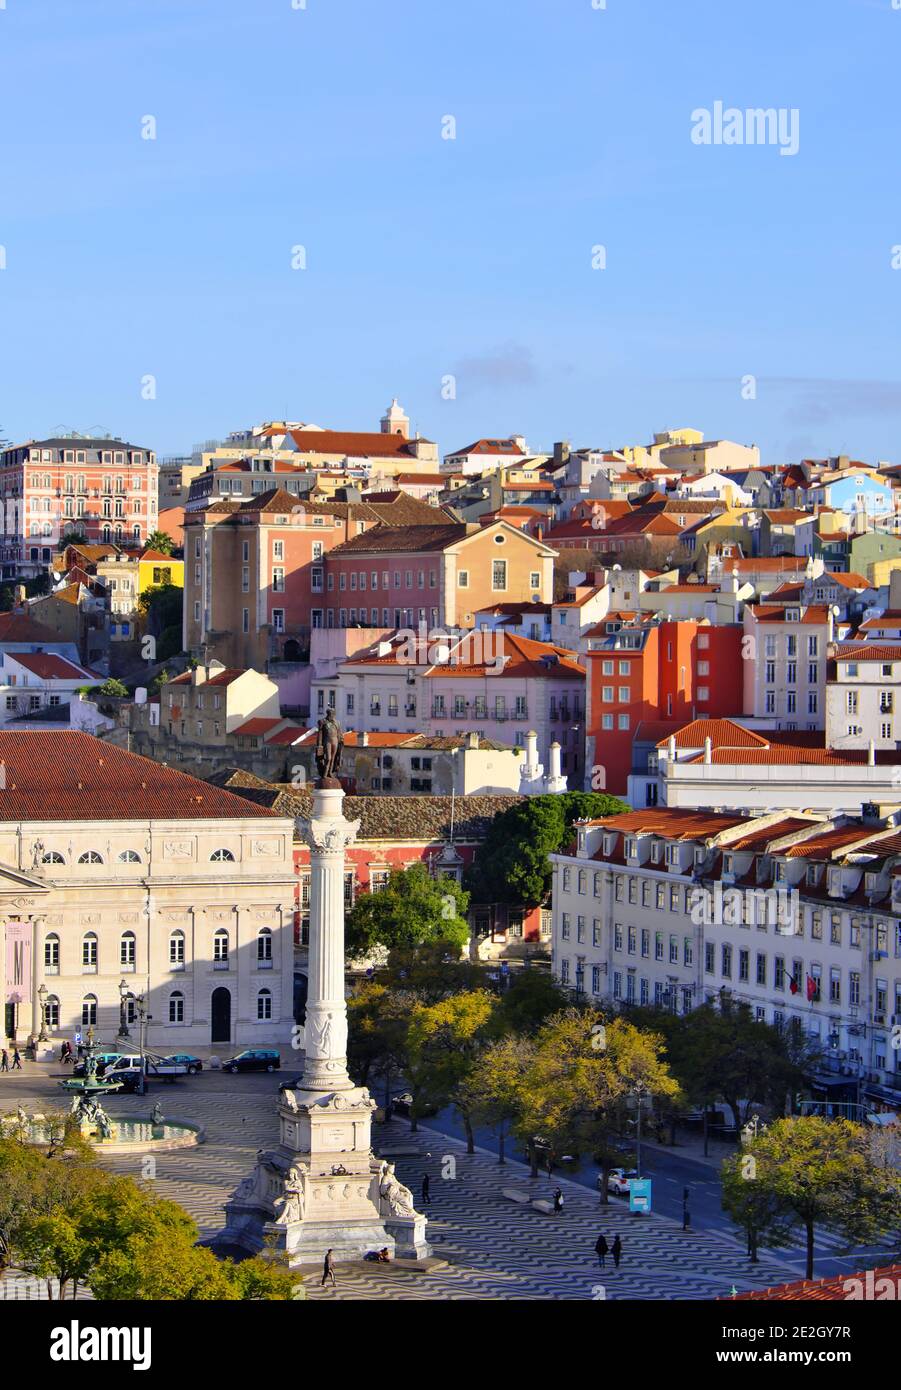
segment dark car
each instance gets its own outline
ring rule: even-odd
[[[203,1070],[203,1063],[201,1059],[190,1054],[176,1053],[163,1058],[163,1063],[169,1063],[186,1066],[189,1075],[194,1075]]]
[[[242,1071],[261,1071],[272,1072],[280,1068],[280,1053],[273,1049],[247,1049],[227,1060],[223,1065],[223,1070],[232,1074]]]
[[[121,1083],[120,1093],[145,1093],[149,1088],[149,1084],[145,1075],[143,1089],[141,1085],[141,1071],[139,1067],[124,1070],[116,1075],[116,1080]]]

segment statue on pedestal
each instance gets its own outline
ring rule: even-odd
[[[335,717],[333,709],[329,707],[324,718],[318,721],[317,741],[315,751],[315,760],[321,783],[326,784],[332,781],[336,781],[344,746],[343,732]]]
[[[387,1210],[389,1215],[401,1217],[415,1217],[417,1214],[415,1210],[412,1193],[396,1176],[394,1164],[384,1160],[381,1165],[379,1177],[379,1195]]]
[[[292,1165],[289,1169],[284,1181],[283,1194],[274,1201],[274,1225],[289,1225],[303,1220],[304,1212],[304,1182],[302,1165]]]

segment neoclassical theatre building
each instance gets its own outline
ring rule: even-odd
[[[292,860],[293,820],[240,797],[79,732],[0,732],[0,957],[3,963],[4,1036],[22,1043],[42,1029],[55,1042],[93,1026],[99,1041],[113,1043],[124,1012],[129,1033],[137,1046],[141,1011],[146,1015],[146,1046],[155,1051],[290,1043],[293,1024],[293,935],[295,880]]]

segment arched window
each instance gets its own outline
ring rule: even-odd
[[[84,935],[82,943],[82,958],[83,970],[96,972],[98,961],[98,939],[96,933],[90,932]]]
[[[259,968],[271,967],[272,961],[272,933],[269,928],[265,927],[259,931],[257,939],[257,962]]]
[[[169,996],[168,1005],[168,1022],[173,1024],[184,1023],[184,995],[179,991],[175,991]]]
[[[102,528],[102,543],[108,544],[111,542],[112,532],[110,525],[104,525]]]
[[[219,848],[212,853],[210,857],[210,862],[235,862],[235,857],[232,851],[226,848]]]
[[[183,970],[185,958],[185,935],[180,929],[171,933],[169,939],[169,960],[170,968]]]
[[[577,886],[577,890],[579,894],[585,894],[587,887],[587,872],[581,868],[578,873]]]
[[[141,528],[139,524],[137,524],[132,527],[133,533],[133,538],[135,542],[140,542],[141,538]]]
[[[44,965],[46,973],[59,973],[60,957],[60,942],[57,934],[51,933],[44,940]]]
[[[135,933],[131,931],[125,931],[120,938],[120,965],[125,969],[134,971],[136,963],[136,940]]]
[[[96,1026],[97,1022],[97,1000],[96,996],[92,994],[88,994],[83,998],[82,1007],[82,1027]]]
[[[141,856],[134,850],[129,849],[121,852],[118,856],[118,861],[122,863],[141,863]]]
[[[42,863],[47,864],[65,864],[64,856],[59,851],[47,851],[42,857]]]
[[[258,992],[257,999],[257,1017],[258,1021],[267,1021],[272,1019],[272,999],[271,992],[267,989],[262,989]]]
[[[60,1012],[60,1005],[58,997],[54,995],[48,995],[45,1004],[45,1018],[46,1026],[53,1030],[59,1028]]]
[[[89,864],[93,865],[104,863],[103,859],[99,852],[90,849],[78,857],[78,865]]]
[[[229,935],[227,929],[223,928],[218,928],[214,934],[213,943],[213,955],[214,963],[227,965],[229,954]]]

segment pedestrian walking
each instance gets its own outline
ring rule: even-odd
[[[615,1268],[619,1268],[620,1261],[622,1253],[622,1243],[619,1234],[617,1234],[614,1239],[612,1246],[612,1252]]]
[[[561,1189],[558,1186],[554,1191],[553,1195],[554,1213],[558,1214],[562,1213],[564,1204],[564,1196]]]
[[[602,1232],[598,1238],[595,1247],[596,1252],[598,1256],[598,1262],[601,1269],[605,1268],[605,1260],[609,1248],[604,1234]]]
[[[336,1282],[334,1270],[334,1266],[333,1253],[330,1247],[326,1253],[324,1260],[323,1273],[320,1287],[324,1286],[330,1278],[332,1286],[336,1288]]]
[[[21,1062],[21,1057],[17,1046],[14,1045],[12,1070],[18,1069],[22,1069]]]
[[[430,1204],[430,1179],[428,1174],[424,1174],[422,1180],[422,1189],[421,1193],[422,1197],[422,1202],[424,1206]]]
[[[9,1072],[9,1057],[7,1049],[3,1048],[0,1052],[0,1072]]]

